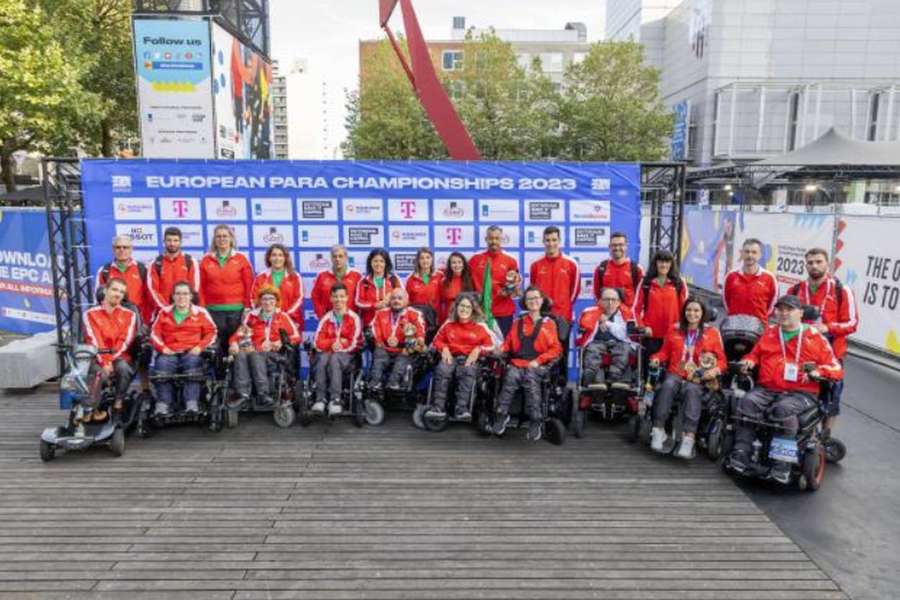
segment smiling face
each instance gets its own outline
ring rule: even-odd
[[[625,237],[617,236],[610,239],[609,249],[610,255],[614,262],[619,262],[625,258],[627,251],[627,242]]]
[[[800,308],[795,308],[782,304],[780,304],[775,306],[775,315],[779,325],[783,328],[789,330],[793,330],[799,327],[802,320],[803,310]]]
[[[465,299],[460,300],[457,306],[457,319],[461,322],[466,322],[470,320],[473,314],[474,308],[471,302],[468,298],[463,298]]]
[[[389,297],[389,302],[390,308],[394,311],[399,311],[405,308],[408,303],[408,296],[404,289],[400,288],[396,288],[391,293]]]
[[[608,317],[613,314],[619,309],[621,302],[618,293],[613,289],[607,288],[602,291],[600,301],[601,308]]]
[[[104,297],[104,303],[111,307],[120,306],[127,292],[126,284],[121,279],[113,279],[108,282]]]
[[[277,306],[277,301],[276,297],[272,294],[263,294],[260,298],[260,306],[264,313],[273,313]]]
[[[286,258],[284,252],[279,248],[273,248],[270,253],[269,259],[271,268],[277,271],[284,270],[286,262]]]
[[[340,289],[338,290],[333,290],[330,296],[333,310],[339,314],[343,314],[347,308],[348,296],[346,289]]]
[[[186,285],[176,285],[172,294],[175,307],[180,310],[185,310],[191,306],[192,293],[190,287]]]
[[[656,262],[658,277],[666,277],[671,269],[672,265],[672,262],[667,260],[657,260]]]
[[[121,263],[128,262],[132,255],[133,247],[132,242],[129,238],[122,236],[117,236],[113,242],[113,248],[115,261]]]
[[[214,241],[215,248],[218,253],[223,255],[228,253],[231,249],[233,245],[233,235],[230,230],[226,228],[215,230]]]
[[[462,273],[464,265],[463,259],[458,256],[452,256],[449,260],[449,266],[451,273],[458,276]]]
[[[384,275],[385,271],[386,265],[385,259],[379,255],[375,255],[371,261],[371,265],[373,273],[376,277],[380,277]]]
[[[525,306],[529,313],[533,314],[539,314],[543,302],[543,298],[540,292],[536,290],[530,290],[525,295]]]
[[[547,256],[552,257],[558,256],[560,252],[560,237],[558,233],[554,232],[543,235],[543,243],[545,250]]]
[[[419,256],[418,261],[418,269],[420,273],[430,273],[433,267],[434,258],[430,253],[426,252],[422,252]]]
[[[691,302],[685,306],[684,311],[686,320],[690,326],[696,326],[700,324],[703,312],[701,306],[695,302]]]
[[[489,251],[494,252],[499,252],[502,248],[503,232],[497,228],[492,230],[488,230],[485,236],[486,245]]]

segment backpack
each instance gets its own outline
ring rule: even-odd
[[[652,282],[652,280],[645,277],[641,284],[643,302],[641,314],[646,313],[649,299],[649,294]],[[680,276],[675,283],[677,297],[680,299],[684,285],[683,279]]]
[[[843,284],[838,278],[832,277],[835,283],[835,291],[838,314],[840,316],[843,300]],[[801,283],[797,283],[788,290],[788,294],[798,296],[800,289]]]
[[[104,285],[109,282],[111,267],[112,263],[107,263],[102,267],[101,272],[101,280]],[[142,263],[138,261],[134,261],[137,265],[140,277],[142,282],[146,282],[146,274],[147,276],[146,266]]]
[[[158,277],[162,277],[163,256],[159,254],[156,258],[153,263],[153,268],[156,273]],[[188,272],[192,269],[193,265],[193,260],[191,256],[187,254],[183,254],[185,261],[185,267]]]
[[[639,266],[634,261],[630,261],[630,272],[633,290],[631,291],[636,292],[641,279],[640,277]],[[598,266],[595,272],[595,280],[599,282],[599,286],[603,288],[603,282],[609,261],[608,259],[601,262]]]

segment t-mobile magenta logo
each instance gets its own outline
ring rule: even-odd
[[[401,200],[400,205],[400,210],[402,218],[407,219],[412,219],[416,212],[416,206],[415,201],[411,200]]]
[[[448,227],[446,230],[446,236],[449,244],[453,246],[459,245],[460,241],[462,237],[462,227]]]
[[[172,208],[177,218],[183,218],[186,216],[188,209],[188,201],[184,199],[174,199],[172,202]]]

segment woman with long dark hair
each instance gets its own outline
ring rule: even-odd
[[[393,264],[389,254],[383,247],[371,250],[366,261],[366,274],[356,287],[355,305],[365,327],[369,326],[373,319],[376,311],[388,306],[390,292],[395,288],[402,287],[399,279],[393,272]]]
[[[647,337],[645,347],[649,353],[657,352],[662,345],[664,337],[679,319],[688,294],[687,284],[680,276],[673,254],[666,250],[660,250],[653,256],[648,270],[639,287],[632,310],[637,322],[644,327],[644,332]]]
[[[474,292],[475,288],[465,256],[459,252],[454,252],[449,255],[443,274],[440,292],[438,315],[438,321],[442,323],[447,320],[450,309],[458,295],[465,292]]]
[[[264,287],[273,287],[279,291],[280,297],[279,309],[290,317],[302,330],[303,318],[303,312],[302,308],[304,296],[302,279],[294,269],[290,252],[283,244],[273,243],[267,250],[265,256],[265,262],[267,270],[258,274],[254,281],[251,293],[252,298],[257,298],[258,291]],[[256,302],[254,300],[254,307],[258,307]]]

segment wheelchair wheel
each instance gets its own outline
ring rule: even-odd
[[[381,403],[376,400],[366,400],[362,402],[363,412],[365,416],[365,423],[371,426],[379,426],[385,421],[385,411]]]
[[[426,426],[424,422],[424,414],[428,407],[424,404],[417,404],[414,409],[412,413],[412,421],[415,427],[419,429],[425,430]]]
[[[562,421],[556,418],[551,418],[544,422],[544,428],[547,439],[553,444],[558,446],[564,444],[566,437],[566,428]]]
[[[707,454],[710,459],[714,461],[718,460],[722,455],[724,439],[725,427],[722,420],[717,418],[710,423],[707,436]]]
[[[293,406],[289,404],[281,404],[274,409],[273,414],[273,418],[275,422],[279,427],[286,428],[290,427],[295,422],[296,416]]]
[[[586,411],[579,409],[575,409],[571,419],[571,432],[578,440],[584,437],[584,429],[587,416]]]
[[[124,429],[120,427],[116,427],[109,443],[109,447],[113,455],[120,458],[125,452],[125,434]]]
[[[50,462],[55,458],[55,454],[56,446],[41,439],[40,442],[40,457],[43,462]]]
[[[233,429],[237,427],[239,422],[239,416],[238,411],[234,410],[227,410],[227,408],[224,412],[225,420],[225,426],[230,429]]]
[[[491,435],[493,431],[489,416],[486,411],[483,410],[478,413],[477,425],[478,433],[483,436],[487,436]]]
[[[423,414],[423,420],[426,430],[433,432],[440,432],[446,430],[449,424],[449,417],[446,416],[442,418],[429,417]]]
[[[627,425],[627,438],[630,443],[636,443],[640,438],[640,433],[642,426],[642,420],[641,416],[637,414],[632,414],[629,418]]]
[[[834,464],[839,463],[846,456],[847,448],[845,444],[836,438],[830,437],[823,441],[825,450],[826,462]]]
[[[816,445],[814,450],[806,453],[801,466],[802,474],[800,481],[801,489],[813,492],[819,489],[824,478],[825,467],[826,463],[826,453],[825,448],[821,443]]]

